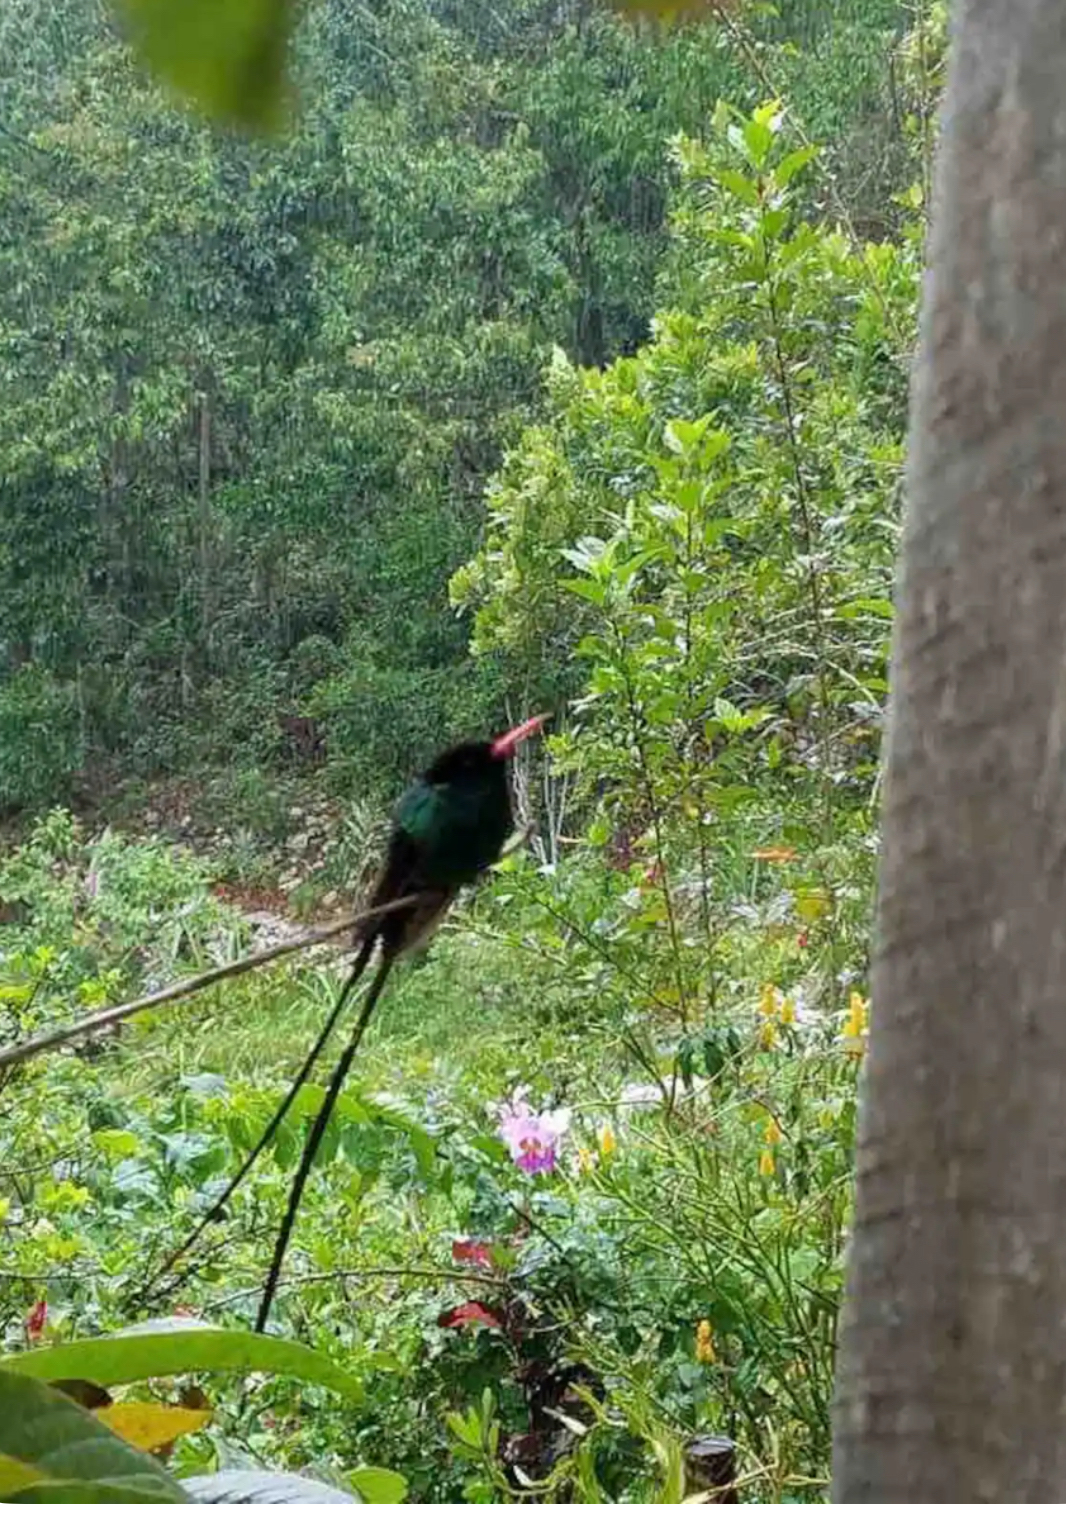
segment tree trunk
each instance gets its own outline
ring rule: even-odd
[[[1063,0],[963,0],[957,7],[942,133],[920,353],[912,402],[908,507],[895,650],[870,1048],[860,1127],[857,1204],[838,1377],[833,1493],[839,1502],[1055,1502],[1066,1498],[1066,716],[1066,24]]]

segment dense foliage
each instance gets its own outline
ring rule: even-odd
[[[127,1348],[127,1365],[70,1347],[75,1375],[181,1405],[170,1475],[269,1461],[384,1499],[680,1499],[695,1488],[683,1458],[694,1436],[734,1438],[744,1499],[823,1499],[857,1073],[866,1031],[865,971],[906,394],[942,12],[799,5],[658,38],[576,5],[312,7],[298,43],[303,109],[291,139],[266,147],[215,137],[163,103],[90,8],[22,3],[3,22],[20,59],[0,161],[8,224],[0,311],[10,405],[0,430],[0,516],[4,527],[0,795],[7,808],[49,803],[0,864],[0,1044],[238,952],[249,934],[223,882],[259,879],[291,816],[286,742],[302,766],[319,761],[321,724],[328,770],[301,791],[355,790],[308,874],[308,895],[354,891],[377,833],[363,802],[450,736],[533,700],[558,707],[546,757],[517,769],[518,804],[539,826],[529,851],[509,859],[390,993],[317,1157],[277,1311],[277,1332],[303,1347],[234,1357],[255,1311],[264,1254],[322,1086],[310,1084],[247,1184],[177,1277],[156,1272],[252,1145],[320,1022],[337,975],[330,957],[249,977],[7,1074],[0,1085],[0,1322],[11,1351],[49,1352],[148,1315],[197,1316],[224,1328],[187,1356],[203,1390]],[[185,784],[199,769],[220,828],[214,859],[78,820],[57,800],[135,770]]]
[[[93,800],[119,776],[329,759],[335,785],[370,797],[392,788],[443,731],[497,718],[506,690],[494,662],[466,656],[467,628],[447,609],[446,578],[477,546],[484,478],[537,409],[553,343],[578,363],[599,366],[647,339],[664,245],[671,133],[699,131],[720,94],[755,101],[778,73],[818,131],[842,110],[849,128],[885,134],[877,162],[889,174],[903,141],[889,109],[895,4],[868,2],[860,24],[800,6],[739,36],[707,26],[658,38],[588,6],[395,4],[358,10],[324,1],[308,9],[295,62],[302,109],[284,141],[244,142],[182,115],[137,71],[98,4],[25,0],[5,8],[0,163],[0,306],[5,404],[0,432],[0,808],[45,805],[74,787]],[[758,52],[755,80],[741,44]],[[812,50],[795,59],[793,32]],[[293,716],[318,722],[294,733]]]

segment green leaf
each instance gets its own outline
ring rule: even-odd
[[[713,421],[708,414],[694,420],[675,418],[668,421],[663,430],[663,440],[668,449],[675,455],[682,455],[698,446],[702,441]]]
[[[575,650],[575,655],[582,658],[599,659],[610,659],[612,654],[609,645],[604,638],[594,633],[590,633],[581,638]]]
[[[732,125],[727,129],[727,137],[734,147],[740,150],[755,169],[762,169],[773,142],[773,132],[766,123],[751,119],[743,122],[740,126]]]
[[[680,1504],[684,1497],[684,1465],[680,1445],[677,1439],[664,1431],[657,1431],[649,1438],[653,1453],[664,1475],[663,1482],[657,1497],[657,1503],[670,1504]]]
[[[133,1327],[126,1333],[61,1344],[20,1353],[0,1359],[0,1373],[24,1374],[46,1381],[74,1378],[87,1379],[106,1388],[154,1377],[196,1371],[261,1371],[300,1378],[356,1400],[363,1396],[360,1381],[323,1355],[301,1344],[244,1331],[222,1329],[188,1321],[174,1321],[171,1329]]]
[[[600,538],[584,535],[575,546],[561,549],[560,554],[581,572],[592,571],[603,562],[608,549],[608,544]]]
[[[39,1469],[6,1454],[0,1454],[0,1499],[6,1499],[16,1494],[19,1490],[42,1481],[46,1478]]]
[[[326,1097],[326,1088],[317,1083],[305,1083],[299,1090],[293,1100],[289,1110],[289,1116],[293,1123],[305,1119],[314,1119],[318,1114]],[[364,1106],[353,1097],[340,1097],[334,1107],[334,1115],[351,1123],[364,1124],[370,1122],[370,1116]]]
[[[715,15],[710,0],[607,0],[613,10],[626,19],[639,18],[658,23],[668,28],[679,21]]]
[[[380,1098],[364,1100],[364,1106],[368,1118],[392,1128],[405,1135],[423,1176],[427,1178],[432,1177],[436,1162],[437,1148],[432,1136],[413,1118],[408,1114],[400,1103]]]
[[[10,1366],[0,1369],[0,1498],[9,1503],[71,1503],[80,1502],[179,1503],[187,1499],[179,1484],[155,1461],[112,1434],[95,1417],[66,1396],[35,1379],[9,1370]]]
[[[446,1424],[458,1441],[476,1453],[479,1449],[481,1440],[481,1418],[476,1410],[472,1409],[465,1413],[450,1412],[445,1415]]]
[[[765,239],[770,240],[777,238],[784,229],[789,221],[790,213],[787,208],[778,207],[766,211],[760,220],[760,229]]]
[[[600,607],[604,605],[607,591],[605,586],[596,580],[588,578],[569,578],[560,580],[560,586],[568,591],[593,604]]]
[[[146,1504],[185,1503],[187,1498],[184,1494],[178,1497],[162,1496],[154,1490],[140,1490],[135,1483],[117,1485],[89,1480],[68,1482],[57,1480],[32,1485],[7,1498],[9,1504]]]
[[[141,1147],[138,1138],[132,1131],[121,1129],[102,1129],[94,1132],[92,1136],[93,1141],[111,1161],[116,1162],[135,1156]]]
[[[400,1504],[406,1499],[408,1491],[407,1482],[403,1475],[386,1468],[368,1466],[355,1469],[349,1472],[347,1477],[349,1482],[366,1504]]]
[[[779,314],[787,314],[791,308],[796,294],[796,286],[794,282],[788,279],[781,279],[776,283],[775,304]]]
[[[714,170],[714,178],[726,189],[731,192],[747,205],[753,207],[759,204],[759,193],[755,183],[736,171],[725,167],[719,167]]]
[[[773,169],[773,178],[776,185],[782,189],[788,185],[792,178],[818,154],[819,150],[817,145],[806,145],[785,156]]]
[[[860,614],[865,613],[891,620],[894,615],[894,606],[890,600],[878,598],[858,598],[838,607],[836,613],[839,618],[851,619]]]
[[[507,1148],[501,1140],[494,1135],[484,1134],[480,1134],[469,1137],[467,1143],[470,1148],[488,1156],[495,1161],[500,1162],[505,1161],[509,1155]]]
[[[703,539],[708,546],[715,545],[728,535],[738,536],[742,540],[745,536],[745,529],[737,520],[730,518],[721,518],[706,522],[703,527]]]
[[[595,1469],[595,1458],[590,1448],[581,1448],[577,1454],[577,1476],[580,1492],[578,1501],[582,1504],[607,1504],[606,1498],[601,1490]]]
[[[150,0],[119,0],[119,8],[128,26],[132,40],[147,65],[161,80],[189,99],[211,118],[254,130],[273,128],[281,121],[284,96],[284,67],[289,38],[300,10],[299,0]]]

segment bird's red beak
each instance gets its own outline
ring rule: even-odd
[[[528,719],[495,739],[491,745],[491,753],[494,758],[505,759],[513,757],[519,743],[529,736],[538,731],[550,717],[550,713],[544,713]]]

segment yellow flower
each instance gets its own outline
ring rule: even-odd
[[[586,1175],[590,1173],[594,1170],[596,1163],[595,1153],[584,1147],[579,1147],[577,1154],[577,1169],[580,1174]]]
[[[776,1042],[776,1028],[773,1022],[767,1022],[760,1028],[759,1039],[760,1047],[764,1050],[769,1050],[773,1048]]]
[[[852,991],[850,996],[848,1017],[845,1022],[843,1030],[845,1037],[852,1038],[859,1038],[865,1033],[868,1025],[868,1004],[857,991]]]
[[[696,1332],[695,1354],[698,1362],[708,1364],[716,1362],[716,1356],[711,1325],[709,1321],[705,1319],[699,1322]]]
[[[778,992],[772,983],[765,983],[762,989],[758,1010],[761,1017],[772,1018],[777,1010],[778,1004]]]
[[[796,1012],[795,1000],[791,997],[787,997],[783,1002],[779,1016],[779,1020],[782,1025],[795,1024]]]
[[[773,1151],[768,1148],[761,1151],[758,1170],[761,1177],[771,1177],[775,1175],[775,1160]]]
[[[775,1146],[781,1143],[783,1136],[782,1132],[775,1118],[771,1115],[768,1119],[764,1129],[764,1139],[767,1145],[771,1147]]]
[[[605,1159],[617,1150],[617,1140],[610,1123],[605,1123],[598,1132],[598,1140],[601,1153]]]
[[[803,922],[814,922],[826,915],[830,908],[830,901],[827,891],[817,887],[808,887],[795,893],[794,903],[797,914]]]

